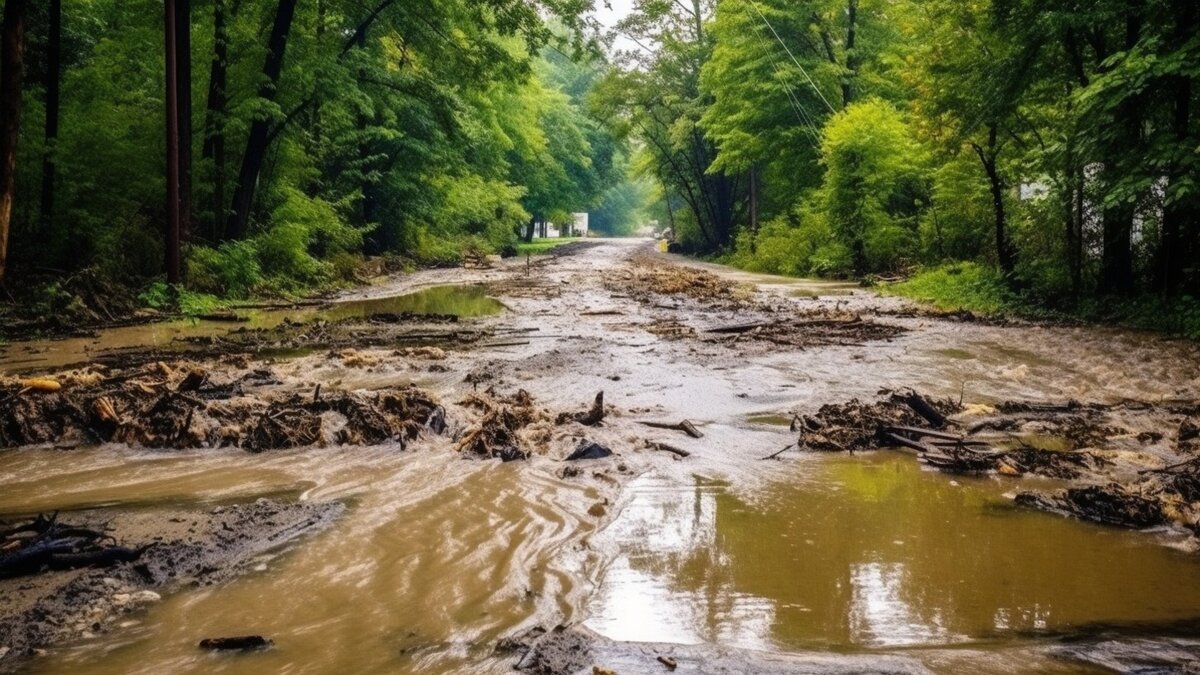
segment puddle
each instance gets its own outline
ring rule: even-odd
[[[793,420],[793,416],[789,414],[771,413],[750,414],[745,420],[751,424],[778,427],[790,427]]]
[[[951,481],[900,455],[880,453],[857,457],[815,457],[780,473],[779,481],[746,501],[724,484],[697,478],[688,486],[651,475],[632,483],[629,502],[613,525],[595,540],[622,551],[608,569],[592,604],[588,626],[613,639],[719,644],[761,649],[852,649],[963,644],[1008,644],[1036,634],[1086,631],[1088,626],[1136,626],[1143,631],[1195,619],[1200,613],[1200,560],[1143,536],[1017,508],[1001,496],[1009,483],[988,479]]]
[[[332,321],[383,314],[437,314],[471,318],[498,314],[506,309],[502,302],[486,295],[485,288],[477,285],[436,286],[398,296],[338,302],[323,306],[237,312],[245,321],[235,322],[186,319],[105,329],[94,336],[72,337],[59,340],[39,340],[11,343],[5,351],[0,351],[0,372],[13,372],[58,368],[89,361],[95,352],[138,347],[155,347],[160,349],[186,351],[186,346],[179,341],[185,338],[218,337],[239,329],[265,329],[277,326],[286,320],[302,323],[319,319]],[[302,351],[278,354],[278,359],[305,355]]]
[[[340,320],[350,318],[363,318],[379,314],[428,314],[451,315],[463,318],[471,318],[498,314],[506,308],[499,300],[486,295],[485,287],[476,285],[430,287],[410,294],[383,298],[342,302],[323,309],[318,314],[319,318],[330,320]]]

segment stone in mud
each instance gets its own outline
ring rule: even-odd
[[[599,459],[611,456],[613,453],[609,448],[588,440],[584,439],[579,444],[573,452],[567,457],[565,461],[573,461],[591,459]]]
[[[258,635],[212,638],[207,638],[200,641],[198,647],[205,650],[214,651],[247,651],[268,649],[274,644],[271,639]]]

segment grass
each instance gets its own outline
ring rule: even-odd
[[[1077,303],[1052,304],[1053,300],[1015,291],[1005,284],[998,271],[988,266],[965,262],[951,264],[925,270],[904,282],[879,288],[880,292],[905,297],[944,311],[968,311],[984,317],[1016,317],[1037,320],[1073,320],[1096,324],[1113,325],[1174,335],[1200,341],[1200,301],[1190,297],[1168,298],[1147,294],[1123,299],[1091,298]]]
[[[517,255],[523,257],[527,255],[538,255],[546,253],[553,249],[563,245],[581,240],[581,238],[576,237],[572,238],[564,238],[542,239],[535,240],[531,242],[521,242],[516,245]]]

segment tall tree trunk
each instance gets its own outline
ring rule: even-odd
[[[56,174],[56,146],[59,127],[61,71],[61,27],[62,15],[61,0],[49,0],[49,27],[47,64],[44,83],[45,97],[45,116],[43,164],[40,219],[45,233],[53,221]],[[68,232],[68,243],[72,240],[71,232]]]
[[[226,234],[229,238],[239,239],[245,234],[254,200],[256,188],[265,156],[270,128],[269,122],[262,118],[254,120],[251,126],[234,196]],[[275,100],[288,36],[298,0],[279,0],[268,45],[268,51],[263,70],[264,82],[259,92],[259,97],[268,100]]]
[[[1175,185],[1193,178],[1187,175],[1187,165],[1176,164],[1171,167],[1168,179],[1168,201],[1163,211],[1161,248],[1159,253],[1161,285],[1164,294],[1173,295],[1183,290],[1185,261],[1193,260],[1195,239],[1200,229],[1200,206],[1197,197],[1185,190],[1173,195]],[[1173,99],[1172,131],[1176,141],[1182,147],[1195,147],[1196,143],[1190,142],[1192,121],[1191,109],[1194,90],[1192,78],[1182,75],[1176,75],[1168,80],[1168,91]],[[1171,49],[1181,49],[1196,31],[1199,12],[1195,0],[1175,0],[1172,5],[1175,22]]]
[[[760,183],[758,166],[755,164],[750,167],[748,179],[749,185],[749,224],[751,232],[756,235],[759,229],[759,187]]]
[[[228,98],[227,91],[228,39],[226,0],[214,0],[214,46],[210,72],[205,129],[205,139],[202,152],[203,159],[212,159],[214,168],[213,181],[212,208],[213,212],[210,237],[214,242],[223,238],[223,228],[227,214],[225,189],[226,177],[226,138],[225,133]]]
[[[5,283],[8,242],[15,191],[16,154],[20,123],[25,26],[26,0],[6,0],[2,22],[0,26],[0,287]]]
[[[999,146],[998,139],[998,124],[988,123],[988,144],[986,149],[976,144],[973,145],[987,175],[992,202],[994,218],[994,235],[998,264],[1005,277],[1011,279],[1015,269],[1015,254],[1007,230],[1007,218],[1004,195],[1007,186],[999,170],[998,163]]]
[[[165,20],[164,24],[165,44],[166,151],[166,196],[167,218],[165,238],[165,263],[168,283],[177,285],[181,281],[180,246],[181,233],[180,218],[180,153],[178,83],[178,50],[176,25],[179,0],[165,0]]]
[[[180,212],[180,237],[185,240],[190,232],[192,216],[192,159],[193,133],[191,59],[191,0],[179,0],[176,9],[175,23],[176,39],[176,79],[178,110],[178,124],[180,140],[179,154]]]
[[[1132,242],[1133,225],[1136,214],[1135,204],[1129,200],[1106,207],[1103,216],[1103,250],[1101,264],[1100,290],[1105,293],[1119,295],[1129,295],[1134,289]],[[1115,127],[1120,130],[1116,139],[1105,151],[1104,163],[1105,181],[1110,187],[1118,183],[1124,172],[1122,164],[1133,156],[1139,147],[1142,130],[1142,96],[1130,95],[1117,105],[1115,113]],[[1131,3],[1126,15],[1126,50],[1132,49],[1138,42],[1141,30],[1140,3]]]
[[[537,219],[536,214],[532,214],[529,221],[527,229],[522,234],[522,239],[527,243],[533,240]]]
[[[843,107],[849,107],[854,98],[853,81],[856,75],[859,60],[856,55],[858,0],[849,0],[847,10],[847,26],[845,54],[845,71],[842,78]]]

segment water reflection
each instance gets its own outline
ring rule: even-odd
[[[606,572],[591,608],[589,626],[610,637],[626,640],[732,644],[752,648],[850,648],[953,644],[998,638],[1012,639],[1048,631],[1073,631],[1095,622],[1144,629],[1200,616],[1200,565],[1193,557],[1159,545],[1148,536],[1107,529],[1013,507],[1000,495],[1006,484],[989,479],[954,483],[943,476],[923,471],[907,457],[883,453],[862,458],[818,458],[748,500],[737,496],[725,485],[698,478],[682,487],[658,476],[641,477],[633,487],[629,505],[597,542],[623,551]]]

